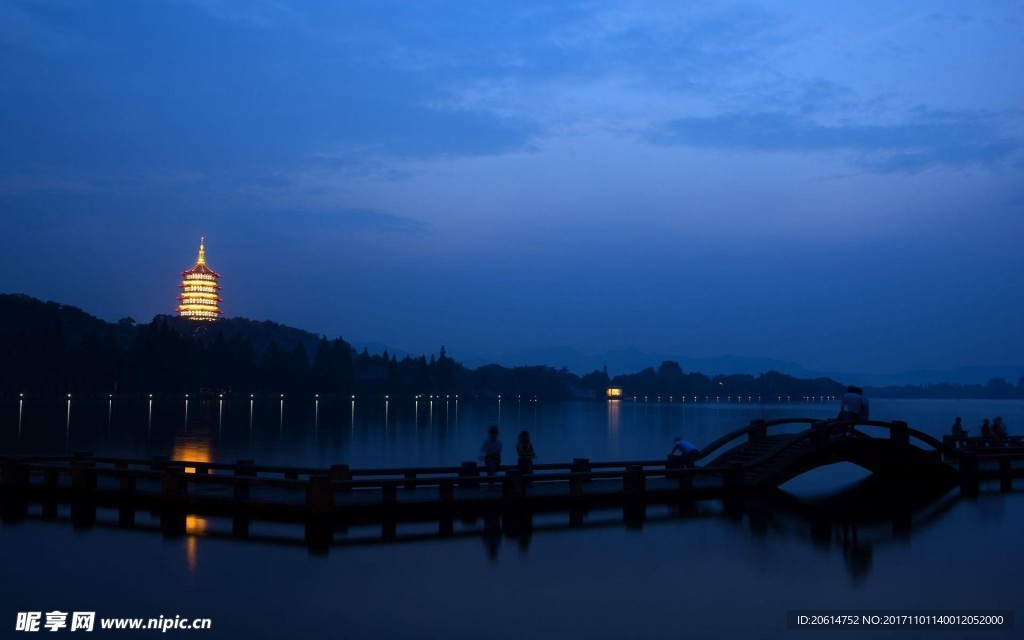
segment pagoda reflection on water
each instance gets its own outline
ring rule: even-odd
[[[204,238],[201,237],[197,261],[194,266],[182,273],[183,279],[179,286],[181,293],[178,297],[179,304],[176,310],[179,316],[196,321],[214,321],[218,319],[222,312],[218,304],[222,301],[217,292],[222,288],[217,282],[221,276],[206,265]]]

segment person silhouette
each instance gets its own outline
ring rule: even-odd
[[[525,476],[533,474],[533,461],[536,456],[528,431],[523,431],[519,434],[516,447],[518,456],[518,464],[520,472]],[[528,478],[525,482],[530,485],[530,481]]]
[[[488,436],[484,441],[481,447],[481,455],[487,471],[488,477],[488,484],[493,485],[495,476],[501,463],[502,443],[498,438],[499,430],[496,425],[491,425],[488,429]]]

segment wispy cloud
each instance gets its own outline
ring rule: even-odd
[[[272,29],[291,28],[305,24],[302,14],[286,2],[274,0],[189,0],[192,4],[205,11],[215,18],[234,24],[261,29]]]
[[[46,24],[27,11],[18,6],[16,2],[0,2],[0,46],[5,45],[35,53],[58,55],[71,50],[76,43],[76,39],[72,36]]]
[[[314,226],[326,231],[341,229],[352,231],[360,231],[386,233],[413,234],[427,233],[430,224],[419,220],[375,209],[343,208],[326,210],[310,210],[287,212],[287,218],[297,220],[305,226]]]
[[[839,151],[850,152],[853,163],[878,172],[915,172],[934,166],[962,166],[974,164],[997,166],[1019,156],[1022,149],[1021,141],[1003,134],[1006,122],[1022,117],[1019,111],[996,113],[984,111],[936,111],[920,108],[909,114],[903,122],[891,124],[867,124],[852,122],[824,124],[805,116],[780,113],[744,113],[707,117],[690,117],[671,120],[649,134],[649,139],[657,144],[704,148],[774,152],[818,152]]]

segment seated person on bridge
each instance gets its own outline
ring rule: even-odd
[[[954,423],[952,427],[952,435],[957,438],[965,438],[969,432],[962,426],[962,418],[959,416],[957,416]]]
[[[841,421],[847,421],[851,422],[864,421],[869,418],[869,404],[860,387],[854,386],[848,386],[847,391],[842,398],[840,410],[837,419]],[[841,425],[833,429],[833,435],[844,436],[849,435],[852,425]]]
[[[674,444],[673,448],[668,455],[669,459],[676,458],[680,458],[685,467],[692,467],[699,454],[699,449],[694,445],[688,441],[684,440],[681,436],[676,436],[674,440]]]
[[[839,420],[850,421],[864,420],[868,419],[869,409],[868,400],[863,394],[863,390],[855,386],[848,386],[846,392],[842,398],[840,411],[837,417]]]
[[[993,436],[993,432],[991,428],[989,419],[985,418],[987,419],[983,419],[983,422],[980,428],[980,433],[982,438],[991,439]]]

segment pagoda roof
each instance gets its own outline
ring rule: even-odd
[[[217,278],[221,277],[219,274],[212,270],[204,263],[197,263],[191,268],[181,273],[184,276],[192,274],[204,274],[211,275]]]
[[[205,238],[201,238],[196,264],[188,270],[182,272],[181,275],[184,276],[198,274],[210,275],[220,279],[221,276],[206,265],[205,250]]]

